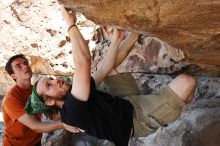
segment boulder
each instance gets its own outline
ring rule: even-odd
[[[196,65],[197,70],[203,71],[204,74],[209,75],[216,76],[220,75],[219,71],[220,55],[220,6],[218,0],[205,1],[189,0],[174,0],[166,1],[160,0],[154,1],[144,0],[140,1],[134,0],[123,0],[117,1],[107,0],[103,1],[91,0],[60,0],[58,1],[66,6],[66,7],[71,8],[85,15],[89,19],[96,23],[96,24],[117,26],[121,28],[138,32],[149,36],[156,37],[170,44],[172,47],[183,50],[184,53],[188,62]]]

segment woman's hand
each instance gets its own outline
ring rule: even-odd
[[[76,17],[76,13],[73,11],[69,11],[65,8],[62,6],[61,7],[61,11],[63,15],[64,19],[66,22],[68,26],[70,26],[76,23],[77,19]]]
[[[63,124],[64,129],[70,132],[75,133],[81,132],[85,132],[85,130],[80,129],[80,128],[68,125],[64,123]]]

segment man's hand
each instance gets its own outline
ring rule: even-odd
[[[85,132],[85,130],[80,129],[80,128],[68,125],[64,123],[63,122],[64,129],[65,129],[70,132],[75,133],[81,132]]]
[[[69,11],[65,8],[62,6],[61,7],[61,11],[63,15],[64,19],[66,22],[68,26],[70,26],[76,23],[77,19],[76,17],[76,13],[73,11]]]
[[[113,32],[112,38],[112,42],[119,42],[119,43],[123,40],[125,39],[125,31],[124,30],[114,29]]]

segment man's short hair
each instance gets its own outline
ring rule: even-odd
[[[27,61],[28,61],[26,57],[22,54],[19,54],[12,56],[7,62],[5,66],[5,69],[9,75],[13,74],[14,72],[11,64],[12,64],[13,61],[18,58],[22,58],[26,60]]]

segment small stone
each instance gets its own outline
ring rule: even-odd
[[[67,62],[64,62],[62,65],[63,67],[68,68],[68,66]]]
[[[66,40],[62,40],[61,42],[60,40],[59,47],[63,47],[66,43]]]
[[[3,21],[7,24],[11,24],[9,21],[5,20]]]
[[[38,48],[38,44],[37,43],[33,43],[30,45],[34,48]]]
[[[57,34],[57,31],[52,29],[46,29],[47,32],[50,33],[50,34],[52,37]]]
[[[66,41],[70,42],[70,37],[68,36],[66,36]]]

